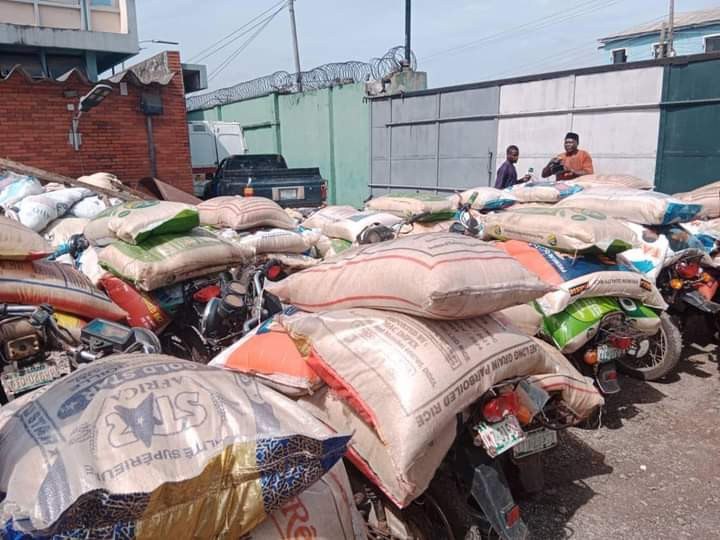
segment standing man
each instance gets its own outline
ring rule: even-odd
[[[564,142],[565,153],[559,155],[552,159],[542,171],[542,177],[546,178],[554,174],[557,181],[568,180],[589,174],[593,174],[594,170],[591,155],[586,151],[578,148],[579,140],[579,135],[572,132],[566,134]]]
[[[497,177],[495,185],[495,189],[503,189],[511,187],[516,184],[524,182],[530,179],[529,175],[525,176],[518,182],[516,167],[515,165],[519,158],[519,151],[518,147],[514,145],[509,145],[506,150],[506,160],[497,171]]]

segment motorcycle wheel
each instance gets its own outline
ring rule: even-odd
[[[683,340],[678,328],[667,313],[662,313],[660,317],[661,321],[660,330],[653,336],[648,337],[635,344],[634,348],[624,356],[616,361],[620,371],[628,375],[641,380],[650,381],[660,380],[674,370],[681,356]]]

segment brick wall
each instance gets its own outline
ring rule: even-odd
[[[81,116],[79,132],[83,135],[80,151],[75,151],[69,143],[69,135],[73,113],[67,109],[70,104],[77,106],[79,96],[84,95],[92,86],[75,73],[65,82],[47,80],[31,81],[22,73],[16,70],[8,79],[0,80],[0,156],[72,177],[101,171],[113,173],[126,183],[131,184],[152,173],[148,148],[146,118],[140,109],[141,94],[145,92],[162,94],[163,114],[152,118],[158,178],[188,192],[192,192],[192,176],[183,82],[179,54],[175,52],[167,52],[168,64],[175,75],[167,86],[155,84],[140,86],[127,79],[128,95],[120,96],[120,84],[114,84],[114,92],[96,107]],[[77,91],[76,97],[65,97],[66,91]]]

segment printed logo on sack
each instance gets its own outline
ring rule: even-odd
[[[569,292],[572,298],[573,297],[582,294],[588,287],[588,283],[584,283],[573,287],[569,289]]]
[[[653,286],[651,282],[647,281],[648,280],[641,279],[640,282],[640,287],[645,290],[647,291],[651,291],[653,290]]]
[[[199,392],[182,392],[157,396],[152,392],[143,397],[138,403],[135,399],[133,405],[114,405],[111,411],[104,418],[109,443],[114,449],[141,442],[146,448],[150,448],[154,437],[166,437],[176,435],[188,429],[197,427],[205,422],[208,416],[206,408],[201,404]],[[126,388],[121,392],[134,391],[134,388]]]
[[[131,211],[155,206],[159,204],[159,201],[133,201],[123,204],[123,210],[118,215],[118,217],[125,217],[130,215]]]
[[[550,234],[547,238],[547,242],[550,246],[555,247],[556,247],[558,242],[557,238],[555,234]]]

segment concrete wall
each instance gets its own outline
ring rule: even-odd
[[[350,84],[333,88],[294,94],[282,95],[274,94],[221,106],[203,111],[195,111],[188,114],[188,120],[217,120],[238,122],[242,125],[250,153],[283,153],[290,167],[319,167],[322,175],[328,182],[330,203],[360,206],[366,195],[369,176],[369,106],[364,101],[364,84]]]
[[[600,50],[605,63],[612,63],[612,50],[625,48],[629,62],[648,60],[653,59],[653,44],[659,43],[660,33],[653,35],[614,40],[606,45]],[[674,35],[674,48],[677,56],[705,53],[704,36],[720,34],[720,23],[703,27],[676,31]]]

